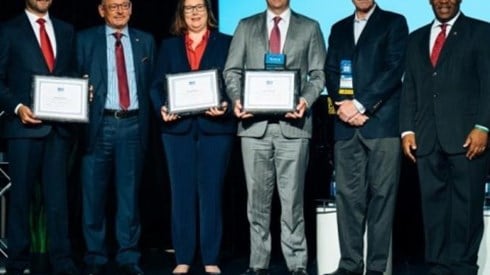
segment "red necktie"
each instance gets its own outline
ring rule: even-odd
[[[281,17],[277,16],[273,18],[274,21],[274,25],[271,32],[269,42],[269,48],[271,53],[279,53],[281,52],[280,48],[281,44],[281,37],[280,30],[278,26],[278,24],[281,19]]]
[[[39,25],[39,27],[40,43],[42,52],[46,63],[50,72],[52,72],[54,67],[55,59],[53,49],[48,35],[46,31],[45,24],[46,20],[42,18],[40,18],[36,21]]]
[[[116,65],[118,82],[119,100],[120,105],[123,110],[127,110],[130,104],[129,91],[124,55],[123,46],[121,40],[122,34],[118,32],[113,34],[116,39],[115,47]]]
[[[433,46],[431,56],[431,62],[434,67],[436,66],[439,56],[445,42],[446,38],[446,30],[447,24],[440,24],[441,30],[438,35]]]

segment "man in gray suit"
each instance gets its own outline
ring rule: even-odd
[[[267,0],[267,11],[241,20],[234,34],[224,72],[228,95],[234,103],[233,109],[236,116],[240,119],[238,134],[241,138],[242,151],[248,194],[248,217],[250,225],[251,254],[249,268],[245,274],[268,274],[271,248],[270,225],[271,201],[276,181],[281,205],[281,245],[288,268],[292,274],[306,274],[307,256],[307,248],[304,230],[303,200],[304,178],[307,167],[309,152],[309,141],[312,130],[312,116],[310,108],[323,89],[325,80],[323,69],[326,55],[324,40],[318,23],[292,11],[289,6],[289,0]],[[300,75],[299,101],[294,111],[278,116],[256,116],[243,110],[241,101],[243,69],[265,69],[264,58],[269,52],[286,56],[285,68],[298,70]]]

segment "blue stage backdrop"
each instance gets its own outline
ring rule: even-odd
[[[334,23],[352,13],[353,13],[353,5],[351,0],[291,0],[291,7],[296,11],[319,21],[326,41],[328,39],[330,28]],[[232,35],[240,19],[265,10],[265,0],[241,0],[237,1],[227,0],[218,0],[220,30],[225,33]],[[426,24],[433,19],[433,14],[428,0],[376,0],[381,8],[403,14],[407,19],[411,31],[416,29]],[[488,5],[488,0],[467,0],[462,2],[461,9],[465,15],[481,19],[486,21],[490,21],[490,16],[486,8]]]

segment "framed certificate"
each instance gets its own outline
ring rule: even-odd
[[[291,70],[279,71],[262,71],[246,70],[244,73],[244,78],[243,107],[244,111],[252,113],[284,113],[294,111],[297,103],[298,87],[298,71]]]
[[[216,107],[220,106],[220,96],[217,70],[206,70],[202,71],[198,71],[185,73],[171,74],[166,75],[167,81],[168,109],[170,113],[174,113],[182,115],[200,113],[212,107]]]
[[[33,102],[32,111],[37,118],[44,120],[60,121],[79,122],[88,122],[88,79],[63,77],[45,76],[34,76],[33,83]]]

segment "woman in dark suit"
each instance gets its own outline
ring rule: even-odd
[[[171,32],[177,36],[162,41],[157,61],[151,95],[155,109],[161,121],[161,134],[170,177],[172,204],[172,238],[176,256],[176,265],[173,274],[187,274],[194,258],[198,238],[202,260],[207,274],[221,274],[218,263],[222,232],[222,193],[225,175],[236,131],[236,122],[230,111],[230,103],[225,93],[224,84],[221,77],[231,38],[216,31],[216,21],[212,12],[210,0],[179,0]],[[167,106],[166,75],[209,69],[217,69],[219,78],[222,102],[219,107],[207,109],[203,114],[182,116],[168,112]]]

